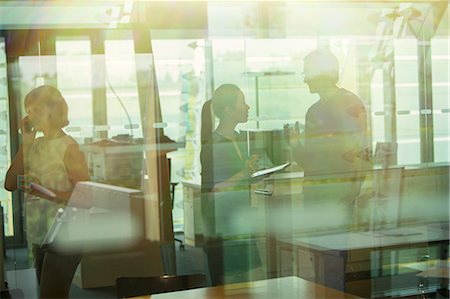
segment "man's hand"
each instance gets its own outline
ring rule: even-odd
[[[300,131],[300,125],[298,121],[297,121],[293,127],[291,125],[287,124],[285,124],[283,128],[286,140],[291,147],[300,143],[301,136]]]

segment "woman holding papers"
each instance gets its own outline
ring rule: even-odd
[[[236,85],[224,84],[216,89],[211,100],[205,103],[202,115],[202,151],[201,155],[202,175],[202,211],[204,223],[206,242],[205,250],[207,255],[213,285],[249,280],[248,274],[260,265],[259,255],[254,242],[250,239],[252,231],[252,227],[255,223],[250,203],[250,184],[251,174],[257,170],[258,156],[248,156],[245,138],[235,131],[237,124],[247,122],[248,118],[249,107],[246,103],[244,94]],[[219,120],[217,128],[212,132],[212,112]]]
[[[67,125],[68,106],[61,94],[56,88],[44,85],[36,88],[29,92],[25,98],[25,110],[28,114],[21,120],[22,143],[15,158],[6,175],[5,184],[6,189],[12,191],[18,188],[26,193],[25,199],[27,240],[32,250],[38,281],[40,288],[39,298],[67,298],[73,276],[81,256],[77,253],[61,252],[53,246],[46,236],[50,227],[53,222],[58,211],[66,205],[73,189],[77,182],[89,180],[88,167],[76,141],[61,129]],[[43,136],[37,137],[36,132],[41,132]]]

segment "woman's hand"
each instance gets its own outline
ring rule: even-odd
[[[28,149],[31,146],[35,139],[36,133],[34,129],[28,116],[25,116],[21,121],[22,141],[22,143],[23,147]]]
[[[25,193],[38,195],[37,191],[34,187],[33,189],[32,183],[36,184],[40,184],[40,182],[36,177],[29,175],[18,175],[17,178],[17,186],[19,190]]]
[[[250,177],[251,174],[258,170],[258,163],[260,159],[259,155],[252,155],[246,162],[245,168],[244,171],[247,177]]]
[[[235,174],[231,177],[226,180],[221,182],[214,185],[213,192],[220,192],[233,190],[233,188],[248,184],[249,181],[251,181],[251,174],[258,170],[258,163],[259,159],[260,159],[258,155],[252,155],[245,163],[243,169]]]

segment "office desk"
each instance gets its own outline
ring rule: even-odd
[[[293,244],[315,250],[332,250],[336,251],[364,249],[369,248],[387,248],[400,247],[414,244],[438,242],[444,241],[449,239],[449,231],[436,225],[430,224],[431,225],[413,226],[409,226],[373,231],[360,231],[320,235],[315,235],[294,237],[288,241]]]
[[[182,181],[183,189],[183,200],[184,222],[184,232],[185,244],[191,246],[201,246],[203,242],[203,226],[201,212],[201,184],[200,180],[189,180],[185,181]]]
[[[331,255],[332,249],[320,250],[320,242],[310,247],[316,251],[312,255],[309,246],[302,246],[302,240],[293,240],[300,234],[313,231],[325,232],[337,229],[328,224],[324,227],[313,228],[302,225],[299,215],[303,208],[302,192],[303,186],[303,172],[298,172],[276,173],[252,186],[252,191],[251,201],[253,206],[263,210],[263,218],[257,223],[261,228],[265,228],[264,240],[266,244],[263,265],[268,278],[296,275],[315,281],[317,274],[315,270],[315,263],[319,263],[321,259],[314,259],[327,251],[332,258],[338,257],[345,249],[336,249]],[[415,167],[405,167],[403,174],[403,192],[398,208],[398,220],[401,224],[434,221],[448,221],[449,173],[448,165],[436,165],[419,165]],[[414,247],[424,251],[432,243],[442,243],[448,237],[439,237],[430,243],[421,235],[410,236],[386,235],[370,236],[361,231],[362,235],[351,235],[349,240],[355,247],[351,248],[348,256],[347,267],[341,269],[354,281],[358,280],[371,279],[373,267],[387,275],[396,275],[397,269],[382,270],[379,264],[373,266],[371,263],[382,258],[383,247],[393,252],[396,246],[400,249],[407,247],[409,237],[415,237],[411,239]],[[185,236],[190,245],[197,246],[201,244],[202,228],[200,218],[200,182],[182,182],[185,189]],[[368,173],[362,190],[370,194],[373,189],[373,179],[375,172],[381,170],[375,168],[373,172]],[[359,228],[369,228],[371,212],[354,224]],[[356,249],[356,242],[371,239],[372,244],[366,243]],[[379,249],[372,250],[374,246]]]
[[[413,249],[422,248],[426,250],[431,245],[438,246],[442,252],[446,252],[449,238],[449,233],[447,225],[438,224],[404,227],[373,231],[361,231],[315,235],[300,235],[278,240],[278,251],[279,271],[284,274],[296,275],[328,286],[330,282],[337,283],[326,275],[331,271],[326,269],[323,265],[332,265],[332,271],[341,278],[339,285],[345,285],[348,292],[364,297],[371,297],[382,296],[383,292],[389,291],[396,287],[387,285],[385,280],[381,286],[376,280],[391,276],[399,275],[399,259],[396,252],[403,249]],[[420,257],[413,257],[413,261],[417,261]]]
[[[184,299],[213,299],[228,298],[245,299],[249,298],[262,299],[291,299],[295,298],[320,299],[327,299],[360,298],[353,295],[334,290],[305,280],[300,278],[291,276],[291,277],[276,278],[272,279],[245,283],[232,284],[223,286],[211,287],[181,291],[159,294],[148,296],[135,297],[135,299],[167,299],[171,298]]]
[[[361,197],[358,201],[358,205],[354,212],[353,227],[367,229],[371,227],[389,226],[393,227],[397,223],[403,224],[434,221],[448,221],[449,175],[449,168],[447,164],[442,164],[423,165],[409,166],[405,167],[400,182],[398,178],[394,180],[384,172],[383,178],[391,184],[397,184],[401,188],[394,193],[394,188],[386,188],[386,192],[390,192],[389,200],[399,198],[395,200],[384,201],[382,208],[376,210],[384,212],[382,220],[379,213],[374,213],[373,205],[378,203],[373,201],[374,179],[380,172],[395,171],[398,167],[386,169],[375,168],[368,172],[361,191]],[[267,254],[268,272],[271,277],[294,275],[288,271],[280,272],[278,246],[279,240],[298,234],[315,231],[335,230],[334,226],[325,223],[323,227],[319,222],[315,228],[299,221],[301,213],[304,212],[302,195],[303,183],[303,172],[287,172],[274,174],[255,185],[254,188],[259,190],[257,194],[252,194],[252,201],[263,206],[266,211],[265,221],[268,232],[267,237]],[[284,226],[280,227],[280,211],[285,211],[282,217]],[[378,239],[386,237],[382,236]]]

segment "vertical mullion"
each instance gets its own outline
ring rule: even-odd
[[[106,69],[104,35],[102,31],[98,30],[93,32],[90,36],[91,37],[92,77],[92,97],[93,113],[94,137],[105,139],[108,138],[108,130],[103,130],[96,132],[98,126],[102,127],[107,125],[107,106],[106,83]]]
[[[148,182],[144,182],[143,188],[145,199],[145,211],[146,237],[152,240],[159,240],[161,243],[161,251],[165,267],[166,274],[176,274],[174,239],[172,212],[172,202],[170,196],[170,174],[169,163],[166,156],[167,150],[161,148],[161,145],[169,145],[170,141],[164,134],[163,128],[154,125],[162,123],[162,113],[160,105],[160,101],[153,54],[149,29],[143,27],[135,27],[133,30],[133,38],[134,42],[138,88],[138,94],[141,112],[144,146],[150,147],[145,149],[145,168],[148,174],[149,178]]]
[[[432,90],[431,54],[431,44],[430,40],[419,40],[417,45],[418,49],[418,64],[419,90],[420,124],[420,137],[421,159],[421,163],[434,162],[434,142],[433,119]]]
[[[396,92],[395,88],[396,84],[395,75],[395,65],[394,56],[393,54],[389,61],[383,67],[383,88],[384,92],[385,130],[385,137],[387,142],[397,143],[397,135],[396,98]],[[395,154],[393,163],[396,164],[397,162],[397,156]]]

